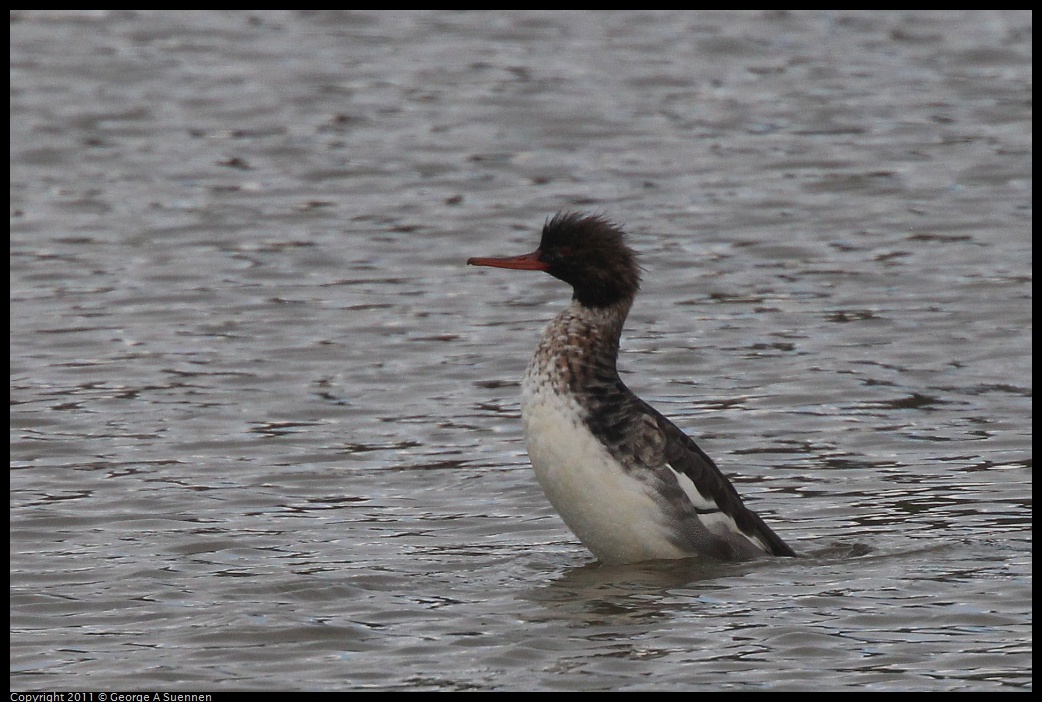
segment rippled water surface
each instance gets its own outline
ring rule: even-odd
[[[949,12],[667,13],[18,12],[11,15],[11,685],[12,689],[797,690],[1006,690],[1031,688],[1031,12]],[[542,327],[569,298],[565,285],[540,274],[464,267],[467,256],[528,252],[546,216],[567,208],[605,213],[626,226],[647,270],[619,362],[628,384],[696,438],[757,510],[804,558],[751,564],[659,563],[600,568],[549,507],[527,465],[519,424],[519,380]]]

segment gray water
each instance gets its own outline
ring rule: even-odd
[[[14,12],[11,25],[11,689],[566,690],[1023,690],[1031,689],[1031,12],[597,12],[593,13],[155,12]],[[627,383],[699,441],[758,512],[804,557],[748,564],[670,563],[601,568],[554,515],[527,465],[519,424],[519,380],[542,327],[570,297],[566,286],[542,274],[465,267],[467,256],[525,253],[535,247],[543,220],[561,209],[604,213],[626,226],[647,270],[619,361]]]

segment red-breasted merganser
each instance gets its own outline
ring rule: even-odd
[[[640,268],[621,228],[602,217],[562,212],[545,223],[539,248],[529,254],[504,258],[470,258],[469,265],[543,271],[573,286],[572,303],[549,324],[523,379],[521,412],[529,457],[542,488],[567,525],[601,562],[611,564],[705,556],[723,560],[743,560],[765,555],[796,556],[792,549],[743,503],[735,489],[710,458],[674,424],[633,393],[618,376],[617,361],[621,331],[640,284]]]

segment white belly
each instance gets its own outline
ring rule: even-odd
[[[551,503],[578,538],[604,563],[615,564],[657,559],[675,559],[690,555],[672,543],[662,510],[648,492],[649,486],[628,474],[581,421],[580,410],[574,400],[553,392],[548,384],[540,383],[530,376],[525,379],[522,390],[522,417],[529,456],[537,478]]]

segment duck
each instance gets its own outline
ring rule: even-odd
[[[611,565],[690,558],[742,561],[763,557],[793,557],[797,554],[754,512],[747,507],[727,477],[693,439],[626,386],[617,367],[622,330],[641,284],[641,268],[622,228],[602,215],[563,211],[545,221],[537,250],[518,256],[469,258],[467,265],[528,271],[542,271],[572,287],[572,302],[551,321],[541,337],[521,383],[521,416],[528,455],[538,483],[565,524],[601,563]]]

